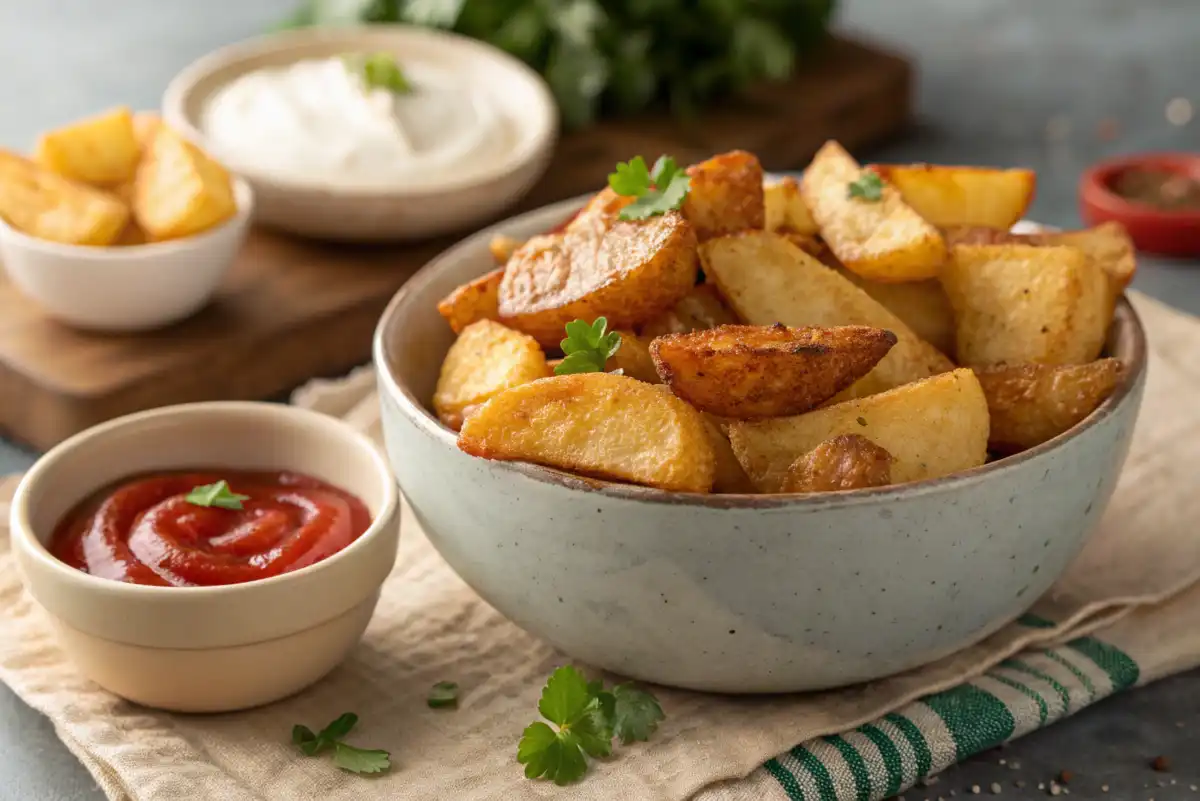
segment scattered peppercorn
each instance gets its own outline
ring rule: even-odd
[[[1063,784],[1069,784],[1074,777],[1073,771],[1067,770],[1061,770],[1058,775],[1058,781]]]
[[[1171,768],[1170,760],[1165,756],[1156,756],[1151,762],[1152,769],[1158,772],[1169,772]]]

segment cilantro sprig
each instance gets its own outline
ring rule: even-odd
[[[371,774],[383,772],[390,768],[390,753],[384,750],[358,748],[345,743],[344,739],[358,722],[358,716],[353,713],[344,713],[316,734],[308,727],[297,724],[292,729],[292,742],[307,756],[316,756],[329,749],[333,748],[333,762],[338,768],[352,773]]]
[[[210,507],[215,507],[233,510],[239,510],[243,509],[242,501],[248,500],[249,496],[232,492],[226,480],[221,480],[216,483],[194,487],[185,498],[187,502],[197,506]]]
[[[427,699],[428,707],[436,709],[457,707],[459,690],[458,683],[447,681],[439,681],[431,687]]]
[[[384,52],[346,56],[343,61],[348,71],[359,76],[367,89],[379,88],[397,94],[408,94],[413,91],[413,87],[404,74],[396,59],[392,54]]]
[[[848,195],[850,199],[858,198],[868,202],[877,202],[882,199],[884,184],[882,178],[874,171],[866,170],[860,178],[848,184]]]
[[[611,755],[614,735],[625,745],[648,739],[665,717],[657,700],[651,693],[625,682],[605,691],[602,681],[590,682],[573,666],[567,665],[554,670],[543,690],[538,709],[545,721],[537,721],[526,727],[518,745],[517,761],[525,766],[525,776],[532,779],[547,778],[559,785],[573,783],[584,775],[588,767],[587,757],[599,758]]]
[[[655,163],[652,169],[648,169],[644,159],[639,155],[627,162],[618,163],[614,172],[608,176],[609,185],[618,195],[636,197],[633,202],[622,208],[618,215],[620,220],[644,220],[681,207],[690,189],[690,179],[670,156],[661,156]]]
[[[598,317],[590,324],[583,320],[578,319],[565,324],[566,338],[561,341],[560,345],[565,357],[554,369],[555,375],[561,375],[604,371],[607,360],[617,352],[621,344],[620,334],[616,332],[606,332],[607,322],[606,317]]]

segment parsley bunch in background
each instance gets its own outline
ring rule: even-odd
[[[836,0],[306,0],[284,27],[381,22],[401,22],[447,29],[488,42],[520,58],[542,74],[552,88],[567,127],[580,127],[607,113],[628,113],[664,102],[678,115],[690,115],[712,100],[762,80],[780,80],[789,76],[799,59],[822,40]]]

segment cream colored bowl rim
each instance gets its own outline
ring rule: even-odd
[[[325,571],[338,562],[354,558],[394,520],[399,506],[398,488],[385,457],[371,440],[342,421],[322,413],[294,406],[264,402],[234,401],[213,401],[169,406],[123,416],[90,428],[65,440],[44,454],[23,476],[11,502],[10,531],[14,546],[22,548],[40,567],[96,592],[139,596],[151,601],[164,595],[177,599],[186,596],[193,598],[251,592],[267,587],[298,581]],[[151,421],[183,415],[217,415],[234,413],[261,418],[264,427],[289,417],[305,425],[323,428],[368,454],[384,489],[383,502],[366,531],[350,544],[325,559],[300,569],[267,578],[234,584],[189,587],[139,585],[94,576],[71,567],[54,556],[34,534],[31,522],[30,497],[38,483],[60,463],[71,459],[78,448],[85,443],[112,435],[116,431]],[[343,487],[347,491],[357,494],[357,488]]]
[[[1109,397],[1083,421],[1052,439],[1026,451],[945,476],[883,487],[840,491],[835,493],[723,494],[675,492],[578,476],[561,470],[519,461],[490,461],[493,468],[576,491],[636,501],[695,506],[717,509],[829,508],[865,504],[881,504],[934,493],[950,492],[998,474],[1029,467],[1043,456],[1102,423],[1135,398],[1134,389],[1146,373],[1147,347],[1144,328],[1133,306],[1123,295],[1117,305],[1113,321],[1117,335],[1116,350],[1122,353],[1123,372],[1120,381]],[[495,224],[455,244],[432,259],[405,283],[386,307],[374,334],[373,357],[382,390],[420,431],[445,447],[457,449],[457,434],[444,426],[392,371],[387,344],[389,330],[402,324],[405,306],[421,295],[446,265],[465,259],[465,253],[474,250],[486,254],[487,241],[514,228],[543,222],[547,229],[583,206],[591,193],[536,209]],[[480,276],[495,266],[480,258]]]
[[[202,248],[228,230],[237,227],[244,227],[252,217],[254,206],[254,193],[249,183],[238,175],[231,175],[237,208],[234,215],[217,225],[192,235],[170,240],[129,245],[92,246],[69,244],[42,239],[17,230],[0,217],[0,236],[27,250],[62,256],[85,262],[88,269],[104,269],[99,265],[142,260],[154,260]],[[181,267],[190,269],[190,263],[180,262]]]
[[[244,164],[229,165],[254,182],[294,192],[313,192],[339,197],[382,198],[431,197],[487,185],[514,173],[538,158],[553,144],[558,132],[558,110],[551,91],[540,75],[522,61],[487,43],[451,32],[402,24],[373,24],[305,28],[270,33],[231,44],[212,51],[189,64],[170,81],[163,97],[162,106],[165,119],[195,141],[203,143],[206,137],[198,122],[185,111],[198,85],[216,73],[228,70],[238,76],[277,56],[293,53],[299,58],[328,46],[350,49],[377,41],[399,48],[407,41],[422,40],[450,50],[492,60],[516,72],[539,100],[534,107],[521,109],[524,116],[533,116],[537,127],[532,135],[524,137],[512,151],[483,171],[423,187],[381,186],[341,187],[258,171]]]

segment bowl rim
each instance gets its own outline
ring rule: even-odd
[[[1133,304],[1122,294],[1117,303],[1114,319],[1123,319],[1122,333],[1130,352],[1118,383],[1111,394],[1082,421],[1061,434],[1026,451],[948,475],[900,484],[827,493],[786,493],[772,494],[676,492],[618,482],[584,477],[557,469],[520,461],[491,461],[492,467],[543,483],[631,501],[697,506],[715,509],[831,508],[890,501],[957,489],[995,474],[1014,470],[1067,443],[1113,415],[1131,396],[1146,372],[1147,346],[1145,331]],[[491,238],[510,229],[561,214],[564,218],[591,197],[589,193],[535,209],[493,224],[442,251],[418,271],[397,291],[381,316],[374,333],[372,353],[381,392],[387,393],[400,410],[419,431],[445,446],[457,449],[457,434],[446,427],[394,376],[388,356],[388,332],[402,315],[400,310],[436,278],[441,266],[461,258],[463,252],[484,247]]]
[[[1092,209],[1118,221],[1143,226],[1155,226],[1160,229],[1187,230],[1194,226],[1200,226],[1200,210],[1165,210],[1127,200],[1112,190],[1111,182],[1119,173],[1138,168],[1155,168],[1200,179],[1200,155],[1190,153],[1161,151],[1134,154],[1101,160],[1090,167],[1081,176],[1079,189],[1081,202]]]
[[[46,452],[22,477],[10,503],[9,524],[13,547],[21,549],[42,568],[85,589],[111,595],[124,595],[151,601],[168,597],[176,601],[258,591],[315,576],[367,549],[397,517],[400,503],[398,487],[384,455],[366,435],[339,419],[316,411],[292,405],[253,401],[208,401],[167,406],[127,415],[102,423],[70,437]],[[232,584],[200,586],[157,586],[136,584],[95,576],[72,567],[55,557],[34,533],[30,518],[30,497],[36,485],[62,462],[71,459],[76,449],[85,443],[109,436],[115,432],[151,421],[183,415],[205,416],[230,413],[259,418],[265,427],[288,417],[305,425],[315,425],[344,439],[368,455],[384,488],[383,501],[367,529],[350,544],[326,558],[305,567],[266,578]],[[204,424],[195,420],[190,424]]]
[[[539,74],[522,61],[495,46],[452,32],[399,23],[385,23],[303,28],[267,33],[229,44],[211,51],[188,64],[170,80],[161,102],[164,119],[194,141],[205,143],[207,138],[200,123],[185,110],[199,84],[219,71],[233,69],[237,78],[252,68],[246,64],[268,54],[285,54],[315,44],[394,37],[397,49],[410,39],[424,39],[438,46],[457,50],[504,64],[520,76],[539,100],[533,107],[522,110],[523,116],[535,116],[536,127],[531,135],[521,138],[507,155],[476,173],[439,181],[429,186],[407,187],[403,185],[342,187],[258,170],[243,163],[236,166],[237,171],[252,181],[281,190],[329,195],[344,198],[419,198],[437,196],[476,188],[500,181],[543,157],[557,137],[559,129],[558,109],[549,86]]]
[[[131,260],[147,260],[162,256],[169,256],[206,245],[231,229],[244,228],[253,217],[256,196],[250,183],[238,175],[230,174],[237,206],[235,214],[217,225],[198,233],[175,239],[131,245],[107,245],[99,246],[63,243],[39,238],[16,229],[0,216],[0,241],[7,240],[28,250],[53,255],[87,260],[89,269],[115,262],[127,263]],[[180,267],[191,267],[185,263],[180,261]]]

